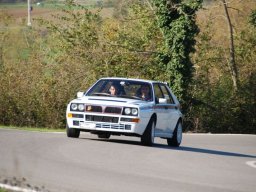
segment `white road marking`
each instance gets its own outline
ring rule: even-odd
[[[256,168],[256,161],[247,161],[246,164],[254,168]]]
[[[0,188],[1,188],[14,191],[23,192],[39,192],[31,189],[29,189],[23,188],[15,186],[13,186],[5,184],[0,183]]]

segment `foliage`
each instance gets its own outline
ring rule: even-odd
[[[253,10],[250,15],[249,20],[250,23],[255,27],[256,27],[256,10]]]
[[[65,128],[65,111],[67,103],[74,97],[77,91],[84,91],[98,78],[108,76],[116,76],[140,78],[169,81],[175,91],[183,101],[183,109],[185,109],[185,130],[195,132],[256,133],[255,127],[256,99],[256,70],[256,37],[255,28],[252,24],[254,0],[247,0],[247,4],[236,0],[229,3],[231,18],[234,22],[236,60],[239,69],[240,89],[236,94],[232,90],[232,82],[228,65],[228,43],[226,21],[221,17],[223,9],[215,8],[219,5],[214,1],[204,9],[200,9],[195,18],[195,12],[200,6],[200,1],[162,1],[158,0],[150,1],[123,0],[116,3],[114,9],[119,11],[115,12],[113,17],[101,17],[102,9],[90,9],[70,1],[52,16],[48,16],[33,22],[33,28],[24,27],[25,22],[20,23],[5,12],[0,13],[0,110],[0,124],[9,125],[60,128]],[[148,3],[154,2],[155,8]],[[167,6],[167,2],[175,3]]]
[[[19,28],[2,44],[5,45],[4,50],[14,49],[9,56],[5,50],[4,59],[9,62],[4,64],[4,69],[0,81],[9,83],[0,85],[1,123],[6,124],[35,126],[60,127],[65,127],[65,112],[66,106],[70,99],[73,98],[78,90],[85,90],[100,77],[109,76],[119,76],[142,77],[148,78],[149,74],[153,76],[156,69],[152,69],[154,61],[150,51],[157,44],[151,41],[155,35],[154,19],[152,23],[148,18],[143,17],[149,12],[143,9],[143,4],[131,6],[127,20],[122,22],[114,19],[108,19],[104,20],[99,16],[100,10],[92,11],[83,6],[76,4],[72,1],[67,1],[67,6],[62,7],[62,10],[48,19],[37,19],[41,27],[27,28]],[[17,40],[18,44],[15,46],[8,44],[14,36]],[[139,30],[133,34],[135,26]],[[141,19],[132,19],[136,17]]]
[[[256,117],[255,119],[256,104],[255,89],[256,81],[255,77],[256,43],[255,29],[244,22],[249,18],[248,8],[252,5],[248,2],[247,4],[229,4],[234,8],[231,14],[236,20],[235,48],[236,59],[240,71],[239,75],[241,87],[237,93],[232,92],[232,82],[226,56],[229,50],[227,44],[226,36],[223,35],[222,30],[226,28],[226,21],[214,16],[222,14],[220,9],[209,8],[208,12],[203,15],[204,18],[199,18],[201,31],[197,40],[197,50],[194,56],[195,67],[194,82],[191,91],[194,99],[190,101],[190,108],[186,115],[187,123],[186,129],[192,131],[223,133],[256,133]],[[241,14],[242,13],[247,13],[247,15]]]
[[[103,69],[107,74],[108,77],[110,75],[115,76],[124,76],[157,79],[157,77],[161,75],[159,70],[155,68],[156,62],[154,55],[155,53],[155,49],[159,46],[158,37],[159,32],[156,25],[156,21],[154,16],[151,10],[147,9],[143,3],[138,3],[134,4],[131,4],[129,9],[125,13],[124,15],[120,15],[121,20],[116,19],[108,20],[104,23],[102,28],[103,34],[103,40],[105,48],[107,50],[106,56],[103,63],[107,63]]]
[[[162,66],[166,68],[166,77],[170,84],[174,92],[178,97],[181,101],[185,101],[188,95],[187,89],[192,77],[193,65],[190,59],[190,54],[195,51],[194,46],[196,42],[195,37],[199,31],[199,30],[195,22],[195,14],[197,10],[201,7],[202,1],[200,0],[181,1],[179,0],[172,1],[162,0],[153,0],[156,7],[156,14],[158,18],[159,27],[161,28],[164,37],[165,43],[160,51],[158,55],[159,61]]]
[[[0,188],[0,192],[8,192],[4,189]]]

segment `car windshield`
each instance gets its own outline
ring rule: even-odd
[[[104,79],[103,79],[99,81],[87,92],[86,96],[99,96],[118,97],[127,98],[140,100],[151,101],[152,101],[153,96],[152,95],[152,87],[150,83],[138,81],[128,80]]]

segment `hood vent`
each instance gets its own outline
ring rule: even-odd
[[[89,112],[103,113],[114,114],[121,114],[122,110],[122,107],[113,107],[107,106],[103,107],[105,106],[91,105],[86,105],[86,111]]]
[[[105,99],[93,99],[89,98],[88,100],[102,101],[106,101],[117,102],[126,103],[126,101],[115,100]]]

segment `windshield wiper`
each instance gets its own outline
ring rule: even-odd
[[[93,93],[90,95],[101,96],[113,96],[108,93]]]
[[[112,95],[108,93],[104,93],[96,92],[97,93],[92,93],[91,96],[104,96],[113,97],[126,98],[133,99],[142,100],[142,98],[136,96],[122,95]]]

